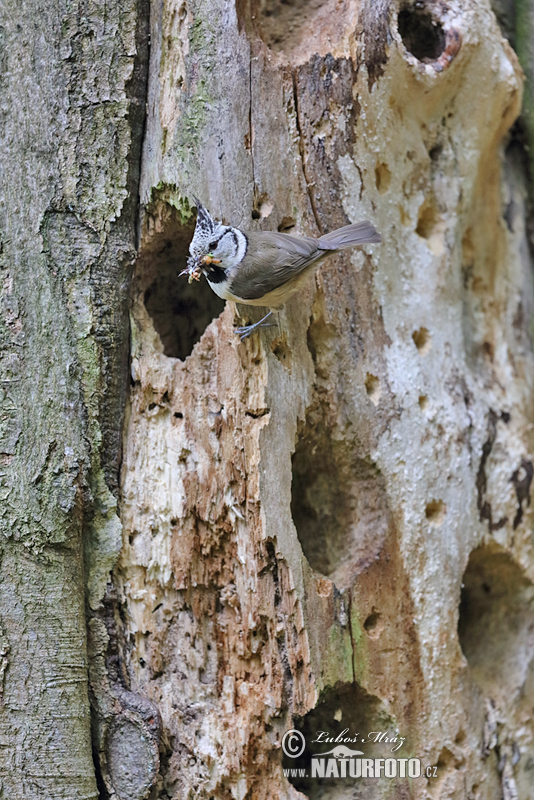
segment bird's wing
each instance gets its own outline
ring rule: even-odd
[[[316,239],[308,237],[295,237],[288,234],[273,232],[247,233],[248,244],[247,253],[242,263],[232,269],[230,276],[230,291],[237,297],[247,300],[256,300],[281,286],[325,255],[324,249],[320,248]]]

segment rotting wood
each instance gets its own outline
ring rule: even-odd
[[[521,109],[522,71],[487,2],[408,4],[388,2],[226,4],[201,1],[154,6],[148,118],[141,183],[142,229],[132,308],[132,380],[122,479],[123,548],[115,579],[122,593],[126,666],[132,690],[148,695],[161,712],[164,742],[158,797],[249,798],[316,796],[318,784],[285,778],[282,771],[281,736],[295,724],[311,736],[318,728],[395,731],[407,740],[403,752],[437,768],[437,777],[363,785],[364,797],[528,797],[533,737],[531,714],[534,643],[530,631],[534,570],[530,492],[534,364],[528,332],[533,308],[531,260],[526,232],[527,192],[523,156],[509,132]],[[146,300],[157,275],[182,270],[194,221],[195,194],[217,216],[242,228],[281,229],[315,234],[364,218],[373,219],[384,243],[331,261],[280,316],[279,325],[241,344],[231,329],[238,319],[231,303],[206,327],[174,318],[171,301],[148,313]],[[180,90],[168,92],[171,64],[180,64]],[[344,797],[343,780],[322,788],[328,798]],[[384,745],[362,746],[367,755],[386,757]],[[485,719],[492,741],[483,742]],[[518,622],[506,630],[507,614]]]

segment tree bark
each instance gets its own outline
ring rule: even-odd
[[[137,192],[147,64],[146,10],[141,3],[17,3],[5,0],[0,21],[1,98],[0,217],[1,318],[0,391],[1,530],[0,635],[2,698],[0,721],[2,796],[8,798],[86,798],[98,796],[92,754],[89,706],[85,611],[84,540],[90,603],[95,604],[104,591],[122,539],[116,510],[123,412],[127,386],[128,328],[128,290],[134,257]]]
[[[2,555],[0,655],[3,794],[7,797],[94,797],[142,800],[384,797],[530,799],[534,748],[531,712],[534,688],[533,587],[533,289],[529,221],[532,71],[530,6],[497,0],[411,3],[391,0],[238,0],[163,0],[151,4],[148,62],[148,8],[141,3],[38,7],[30,0],[22,11],[8,4],[0,32],[2,137],[0,226],[2,283]],[[384,242],[333,257],[279,315],[276,325],[240,342],[232,327],[259,318],[262,311],[220,302],[207,285],[178,280],[194,228],[196,196],[218,217],[245,230],[281,230],[314,236],[367,217],[378,227]],[[421,777],[340,778],[341,761],[331,756],[333,777],[310,778],[311,756],[334,749],[325,739],[345,738],[364,758],[420,759]],[[293,728],[302,733],[307,747],[298,760],[282,753],[284,734]],[[127,315],[131,298],[130,387]]]
[[[527,232],[527,157],[514,124],[521,110],[522,76],[517,57],[501,32],[489,3],[297,2],[213,3],[198,2],[154,4],[147,121],[141,181],[142,224],[140,252],[133,291],[132,387],[122,479],[124,545],[115,578],[121,594],[125,662],[132,691],[148,695],[161,711],[163,733],[158,797],[345,797],[349,782],[286,777],[282,767],[308,767],[312,753],[328,749],[312,742],[319,730],[359,736],[365,756],[388,757],[393,748],[368,739],[373,730],[405,739],[398,755],[419,758],[428,773],[420,778],[359,781],[360,797],[528,798],[532,783],[532,506],[532,266]],[[364,218],[373,219],[384,243],[330,259],[307,289],[289,303],[276,326],[240,343],[231,329],[238,318],[260,318],[245,308],[220,310],[207,289],[178,283],[193,229],[195,195],[223,221],[248,229],[282,230],[315,235]],[[304,733],[308,744],[301,761],[282,760],[283,732],[295,727]]]

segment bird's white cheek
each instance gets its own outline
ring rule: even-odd
[[[239,301],[239,299],[229,291],[228,286],[228,282],[216,283],[212,283],[208,280],[210,287],[216,295],[217,294],[221,299],[228,300]]]
[[[245,256],[247,249],[247,240],[245,235],[238,229],[233,229],[237,239],[237,246],[231,254],[226,254],[223,259],[223,265],[225,269],[230,270],[235,269],[241,262]]]

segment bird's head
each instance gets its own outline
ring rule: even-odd
[[[197,220],[194,234],[189,249],[191,255],[188,261],[187,272],[190,276],[202,272],[208,278],[221,270],[226,271],[240,263],[246,253],[247,243],[246,236],[239,230],[214,219],[209,212],[197,199]]]

